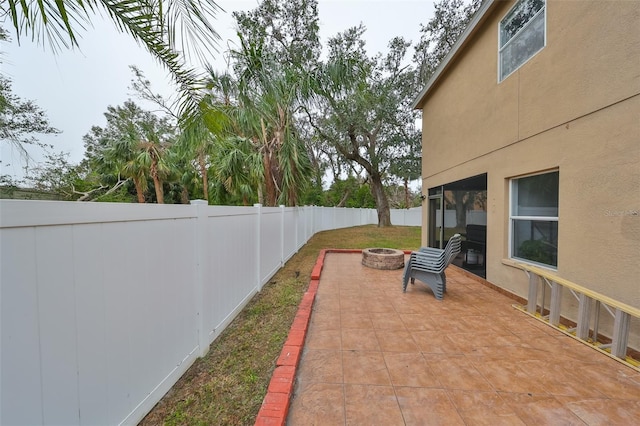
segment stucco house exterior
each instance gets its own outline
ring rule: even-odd
[[[486,0],[414,103],[414,107],[422,110],[423,153],[422,184],[424,196],[422,245],[441,246],[454,231],[464,232],[464,220],[447,220],[446,211],[456,209],[463,214],[470,204],[485,206],[486,246],[480,275],[492,284],[526,299],[528,280],[514,262],[530,263],[549,270],[557,276],[640,309],[640,1],[572,1],[538,0],[500,1]],[[640,323],[632,318],[629,346],[640,350]],[[573,321],[576,315],[571,295],[565,294],[563,315]]]

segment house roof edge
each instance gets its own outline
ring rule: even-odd
[[[449,67],[450,64],[462,48],[469,40],[476,30],[483,22],[485,17],[497,2],[497,0],[485,0],[482,4],[471,20],[469,24],[451,49],[438,66],[424,88],[411,104],[411,109],[421,109],[424,99],[431,89]]]

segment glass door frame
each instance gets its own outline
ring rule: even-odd
[[[443,249],[444,233],[444,187],[440,186],[441,187],[430,188],[429,193],[435,195],[429,195],[428,214],[429,220],[428,227],[428,246]],[[438,216],[438,208],[440,212],[440,227],[437,226]]]

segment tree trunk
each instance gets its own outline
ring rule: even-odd
[[[155,192],[156,194],[157,204],[164,204],[163,190],[163,186],[161,181],[158,176],[157,163],[154,159],[151,166],[151,173],[154,184]]]
[[[337,207],[344,207],[344,205],[346,202],[346,201],[350,194],[350,190],[346,190],[342,198],[336,206]]]
[[[405,198],[405,208],[408,209],[409,209],[409,196],[408,183],[408,179],[406,178],[404,178],[404,182]]]
[[[266,206],[276,206],[277,196],[272,167],[272,160],[270,151],[267,146],[265,150],[263,158],[264,164],[264,175],[266,195]]]
[[[208,202],[209,198],[208,197],[208,175],[204,156],[203,152],[198,155],[198,163],[200,171],[202,177],[203,187],[203,193],[204,199]]]
[[[181,203],[184,204],[190,204],[189,194],[187,188],[183,186],[181,192]]]
[[[372,194],[375,200],[378,218],[378,227],[384,227],[391,226],[390,213],[388,199],[385,193],[381,177],[379,173],[375,172],[370,175],[370,186]]]
[[[153,175],[152,177],[154,182],[155,191],[158,205],[159,204],[164,204],[163,190],[163,186],[162,182],[158,179],[157,175]]]
[[[144,193],[142,190],[142,186],[140,182],[139,178],[134,178],[133,180],[136,191],[138,204],[139,203],[145,203],[145,198]]]
[[[258,199],[258,203],[262,205],[264,205],[264,196],[262,188],[263,187],[259,184],[257,189]]]
[[[460,229],[464,229],[466,226],[466,218],[467,204],[464,199],[468,192],[459,191],[458,189],[453,192],[453,198],[455,206],[456,214],[456,228]]]
[[[277,195],[276,190],[275,177],[273,173],[273,154],[272,145],[269,140],[265,124],[263,119],[260,120],[261,125],[262,135],[263,153],[264,175],[266,206],[276,206]]]

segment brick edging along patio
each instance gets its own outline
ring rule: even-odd
[[[302,352],[309,323],[313,304],[317,291],[326,253],[359,253],[363,250],[341,249],[322,249],[319,254],[316,263],[313,268],[308,289],[303,296],[288,335],[276,364],[267,392],[256,419],[255,426],[285,425],[295,381],[295,375]]]

